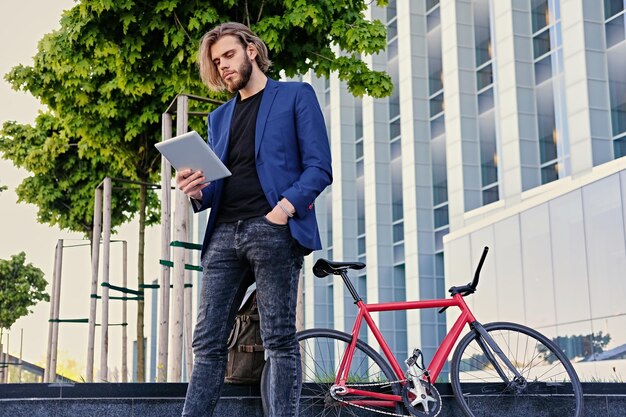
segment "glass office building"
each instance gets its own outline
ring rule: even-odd
[[[364,261],[368,268],[350,276],[367,302],[424,299],[444,296],[448,287],[468,282],[484,245],[491,248],[477,293],[468,299],[481,321],[514,320],[535,327],[555,339],[573,360],[585,380],[620,381],[626,377],[626,162],[626,21],[624,0],[586,1],[542,0],[395,0],[386,9],[371,5],[366,14],[387,24],[388,48],[377,55],[362,57],[372,68],[389,72],[395,86],[393,94],[386,99],[354,98],[334,75],[327,80],[308,75],[301,78],[314,86],[326,118],[333,157],[334,183],[316,201],[324,249],[306,258],[303,276],[305,328],[328,327],[349,331],[357,310],[340,280],[315,278],[310,270],[317,258]],[[419,346],[429,359],[454,316],[425,312],[381,313],[375,318],[400,359]],[[372,336],[364,332],[362,336],[375,346]]]

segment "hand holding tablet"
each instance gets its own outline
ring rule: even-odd
[[[204,182],[208,182],[230,176],[231,172],[226,167],[219,158],[197,132],[192,131],[161,142],[155,145],[157,149],[170,163],[178,172],[187,169],[194,171],[202,171],[205,178]]]
[[[202,171],[193,171],[190,169],[185,169],[176,172],[176,183],[178,188],[189,198],[197,200],[202,200],[202,189],[206,187],[210,184],[204,177]]]

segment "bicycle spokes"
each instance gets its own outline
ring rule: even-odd
[[[490,342],[478,332],[469,333],[460,343],[454,355],[451,367],[451,381],[456,398],[468,416],[481,417],[511,415],[534,415],[540,412],[547,417],[578,417],[582,411],[582,394],[579,381],[567,357],[546,337],[527,327],[509,323],[494,323],[483,326]]]

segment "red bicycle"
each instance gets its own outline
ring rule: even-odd
[[[477,321],[462,297],[475,293],[478,284],[480,271],[489,249],[485,247],[472,281],[466,285],[449,288],[450,298],[429,300],[370,304],[365,304],[346,275],[349,269],[359,270],[365,267],[364,263],[336,262],[319,259],[312,270],[316,276],[340,275],[357,305],[358,313],[351,334],[331,329],[313,329],[299,332],[297,337],[301,345],[303,386],[300,403],[300,416],[378,415],[436,417],[442,410],[442,399],[434,385],[465,327],[469,326],[469,332],[460,339],[450,362],[449,381],[458,404],[467,417],[508,416],[529,416],[580,417],[583,409],[583,394],[579,379],[570,361],[555,343],[535,330],[515,323],[497,322],[483,325]],[[441,312],[450,307],[457,307],[461,313],[441,343],[428,366],[424,366],[422,352],[418,349],[405,361],[406,369],[401,367],[371,316],[375,312],[436,308]],[[359,338],[363,320],[380,346],[382,355]],[[270,372],[264,372],[261,383],[262,396],[266,397]]]

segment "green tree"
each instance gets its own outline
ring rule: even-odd
[[[0,340],[1,342],[4,330],[8,330],[18,319],[32,313],[31,307],[35,305],[40,301],[49,301],[49,297],[45,290],[47,283],[41,270],[31,264],[25,264],[26,254],[23,252],[14,255],[8,260],[0,260]]]
[[[44,274],[41,270],[30,263],[25,265],[26,254],[23,251],[18,254],[11,256],[10,260],[0,260],[0,329],[8,329],[21,317],[32,313],[31,307],[35,305],[40,301],[49,301],[49,297],[45,290],[47,282],[44,278]]]
[[[93,197],[87,191],[108,175],[146,183],[155,182],[159,175],[159,156],[153,146],[161,137],[160,115],[177,93],[207,94],[198,77],[196,63],[198,41],[207,30],[224,21],[240,21],[252,27],[267,44],[274,64],[270,75],[276,78],[283,71],[289,77],[312,69],[320,77],[335,71],[354,95],[388,96],[393,88],[387,73],[370,70],[360,59],[360,55],[376,53],[386,47],[386,31],[382,22],[365,20],[363,12],[368,6],[363,0],[263,0],[195,2],[176,0],[145,2],[130,0],[83,0],[62,16],[60,28],[41,39],[32,66],[18,65],[5,77],[14,88],[29,92],[49,108],[48,112],[40,116],[32,127],[7,123],[0,133],[0,151],[17,165],[27,160],[37,163],[29,154],[39,150],[31,147],[36,142],[53,150],[51,156],[62,161],[52,161],[21,184],[18,191],[21,201],[33,202],[40,207],[39,220],[77,231],[90,230]],[[114,224],[119,224],[139,213],[138,285],[143,284],[143,239],[145,226],[158,218],[150,215],[158,203],[145,186],[141,186],[138,193],[127,200],[120,199]],[[139,301],[137,324],[138,341],[143,339],[143,302]],[[138,380],[144,380],[143,344],[139,344],[138,361]],[[202,120],[191,126],[203,132]],[[225,99],[226,95],[209,93],[213,98]],[[64,184],[68,192],[59,192],[59,184]],[[341,55],[334,52],[334,45],[342,50]],[[386,5],[387,0],[377,0],[378,5]]]
[[[6,122],[2,133],[6,137],[0,137],[0,149],[5,159],[10,159],[16,167],[23,168],[31,173],[15,190],[19,201],[38,206],[37,217],[38,222],[65,229],[83,233],[91,239],[93,224],[93,202],[94,190],[103,177],[116,175],[116,171],[103,160],[80,158],[77,140],[64,137],[67,132],[59,127],[59,119],[48,112],[37,115],[35,126]],[[138,195],[134,190],[123,189],[116,191],[112,198],[112,224],[114,228],[129,220],[139,207]],[[157,213],[150,213],[155,218]]]

